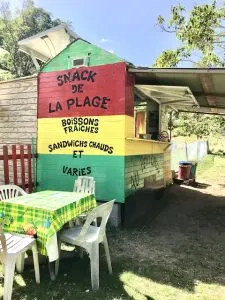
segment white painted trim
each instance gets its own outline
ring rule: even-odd
[[[57,26],[56,26],[45,31],[41,32],[37,34],[22,40],[18,42],[19,45],[23,45],[28,43],[27,42],[31,41],[37,38],[42,38],[44,36],[49,34],[50,33],[57,31],[61,29],[65,29],[67,33],[75,39],[79,38],[79,36],[71,30],[70,30],[66,24],[61,24]]]
[[[160,73],[179,74],[184,74],[188,73],[189,74],[200,74],[204,73],[209,74],[207,73],[218,74],[225,74],[225,68],[209,68],[211,69],[203,68],[167,68],[147,68],[141,69],[143,68],[138,69],[134,68],[128,68],[128,72],[133,73],[148,73],[152,74],[156,73]]]
[[[31,49],[30,49],[27,47],[23,45],[23,46],[20,47],[19,50],[29,55],[36,55],[35,56],[35,57],[43,62],[47,62],[50,58],[45,56],[34,50],[33,51],[32,49],[32,54],[31,54],[30,50],[31,52]]]
[[[199,105],[196,99],[192,93],[189,87],[185,86],[171,86],[159,85],[155,85],[145,84],[147,85],[141,84],[136,84],[135,87],[143,93],[144,93],[158,103],[158,104],[169,105],[170,101],[166,102],[165,100],[164,102],[160,100],[160,96],[157,98],[156,96],[152,96],[151,92],[160,92],[163,94],[168,95],[168,99],[172,97],[174,98],[173,101],[174,105],[170,105],[173,109],[178,105],[176,104],[182,103],[183,106],[185,101],[187,106],[188,104],[191,108],[194,104],[198,107],[200,106]],[[181,92],[187,92],[187,94],[183,96],[181,94],[177,93],[176,94],[176,90]],[[165,97],[162,98],[166,98],[166,95]]]
[[[37,71],[41,70],[40,69],[40,66],[33,52],[33,50],[30,51],[31,58],[34,64]]]
[[[87,56],[83,57],[79,57],[73,56],[69,58],[68,61],[68,67],[69,69],[73,68],[86,67],[88,66],[87,61],[88,57]],[[76,66],[73,65],[73,61],[76,60],[80,60],[78,59],[82,59],[84,60],[84,64]]]

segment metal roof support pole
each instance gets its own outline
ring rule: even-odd
[[[167,112],[167,108],[168,106],[164,104],[159,104],[159,133],[163,131],[164,131],[168,132],[168,123]]]
[[[41,70],[40,69],[40,66],[35,56],[36,55],[34,55],[32,50],[30,50],[30,55],[33,62],[37,71]]]

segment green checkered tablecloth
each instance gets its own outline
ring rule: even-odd
[[[26,195],[0,202],[0,222],[3,226],[4,231],[9,232],[14,232],[33,235],[37,237],[37,242],[38,250],[42,255],[47,255],[46,247],[46,243],[48,239],[62,228],[64,224],[80,215],[81,214],[93,208],[97,205],[94,195],[90,195],[72,192],[52,191],[44,191]]]

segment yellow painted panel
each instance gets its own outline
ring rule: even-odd
[[[125,121],[125,137],[128,138],[133,138],[135,135],[135,122],[134,117],[126,116]]]
[[[165,143],[147,141],[145,140],[134,139],[134,119],[133,117],[122,115],[115,115],[113,116],[100,116],[72,118],[48,118],[38,119],[38,153],[43,154],[69,154],[73,155],[74,151],[78,151],[74,154],[78,156],[81,154],[84,155],[133,155],[148,154],[163,153]],[[126,138],[131,138],[130,140]]]
[[[125,139],[121,138],[119,139],[95,138],[91,139],[80,137],[76,137],[76,135],[73,139],[65,138],[61,139],[57,137],[48,136],[50,138],[38,139],[38,153],[43,154],[69,154],[73,155],[73,151],[77,151],[75,154],[78,158],[80,154],[84,155],[124,155]]]
[[[125,154],[126,156],[131,155],[138,155],[151,154],[164,153],[164,150],[167,144],[168,143],[164,143],[155,141],[146,140],[138,139],[133,138],[135,139],[126,139],[125,146]]]
[[[73,154],[73,151],[83,151],[81,155],[124,155],[125,141],[125,128],[126,118],[131,119],[133,118],[123,115],[116,116],[98,116],[71,118],[54,118],[38,119],[38,153],[45,154]]]
[[[48,118],[38,119],[38,136],[41,140],[45,136],[49,136],[49,134],[59,137],[68,138],[74,138],[74,135],[81,137],[81,136],[86,138],[90,137],[92,140],[94,136],[103,137],[110,137],[114,138],[127,137],[131,137],[134,135],[133,124],[133,118],[128,116],[122,115],[116,115],[114,116],[95,116],[89,117],[55,118]]]

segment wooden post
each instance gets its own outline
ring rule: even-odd
[[[3,157],[4,173],[4,180],[5,184],[9,184],[9,162],[8,151],[8,147],[9,146],[5,145],[3,147]]]
[[[17,164],[16,149],[16,145],[12,145],[12,152],[13,168],[13,172],[14,184],[17,185],[18,185],[17,169]]]
[[[188,162],[188,155],[187,142],[185,142],[185,147],[186,155],[186,159]]]
[[[27,145],[27,150],[28,158],[27,156],[28,162],[28,189],[29,193],[32,193],[32,173],[31,162],[32,158],[31,153],[31,145],[29,145],[31,144]]]
[[[24,191],[26,187],[25,186],[25,170],[24,155],[24,145],[20,145],[20,155],[21,171],[21,180],[22,188]]]
[[[170,118],[169,121],[170,127],[169,131],[170,129],[169,134],[169,138],[171,142],[172,136],[172,111],[170,111]]]
[[[35,152],[34,138],[32,138],[32,159],[33,175],[33,191],[36,191],[36,163],[35,156],[36,150]]]

